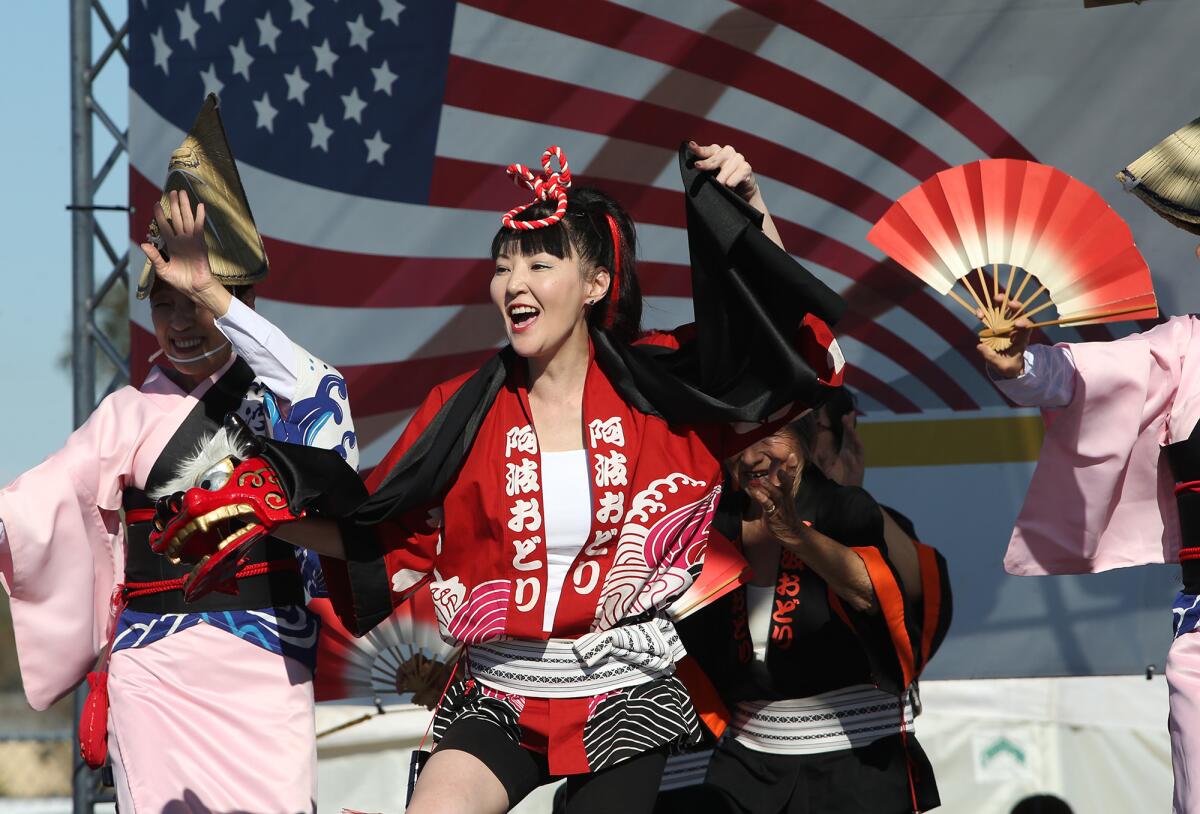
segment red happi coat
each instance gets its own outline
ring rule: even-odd
[[[395,604],[425,584],[432,593],[444,637],[470,645],[503,636],[529,639],[574,638],[595,630],[606,630],[647,612],[665,609],[685,592],[699,573],[722,481],[721,460],[791,418],[790,414],[741,434],[724,425],[672,427],[660,418],[637,411],[623,401],[593,359],[587,375],[583,398],[583,423],[592,495],[592,528],[563,585],[551,632],[543,631],[547,573],[539,445],[528,402],[524,366],[518,366],[498,393],[458,474],[440,505],[381,525],[380,539]],[[367,484],[373,491],[469,374],[436,386]]]

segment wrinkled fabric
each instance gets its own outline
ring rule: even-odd
[[[1089,573],[1148,563],[1177,562],[1180,540],[1173,476],[1162,453],[1161,445],[1188,437],[1200,416],[1200,354],[1189,354],[1199,337],[1196,317],[1176,317],[1149,331],[1114,342],[1071,344],[1070,349],[1076,368],[1073,399],[1063,410],[1045,410],[1046,433],[1039,459],[1005,557],[1005,570],[1018,575]]]
[[[166,444],[220,372],[187,396],[156,369],[140,390],[128,386],[108,396],[60,450],[0,491],[0,516],[4,519],[9,555],[3,567],[4,586],[9,593],[19,664],[26,698],[35,709],[45,709],[76,686],[96,660],[106,642],[112,618],[111,594],[124,572],[123,534],[119,514],[122,491],[128,485],[143,482]]]
[[[617,659],[647,670],[656,671],[667,671],[683,655],[684,650],[673,625],[669,619],[659,618],[654,620],[591,633],[578,638],[572,646],[584,665],[592,667],[610,658]]]
[[[234,812],[311,812],[315,807],[316,757],[311,670],[292,659],[274,654],[203,623],[144,649],[119,652],[112,656],[108,681],[110,694],[109,741],[118,804],[122,814],[155,814],[177,811],[199,814]],[[259,748],[234,750],[252,736]],[[221,665],[219,670],[196,670],[196,664]]]

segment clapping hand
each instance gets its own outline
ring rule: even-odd
[[[802,524],[796,516],[793,493],[796,478],[800,475],[799,468],[794,461],[790,461],[772,476],[751,481],[746,487],[746,492],[761,508],[766,527],[774,537],[785,543],[794,537]]]

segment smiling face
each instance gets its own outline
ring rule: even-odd
[[[583,269],[573,251],[561,259],[546,251],[527,255],[518,253],[514,245],[495,258],[495,271],[490,287],[491,298],[500,311],[509,340],[517,354],[525,358],[549,359],[571,340],[582,341],[586,338],[588,301],[598,300],[608,289],[609,273],[603,268]]]
[[[753,480],[765,479],[778,485],[778,474],[781,469],[801,466],[805,462],[802,450],[794,435],[788,432],[782,431],[765,438],[749,446],[740,454],[729,459],[726,464],[731,476],[731,489],[742,490]]]
[[[195,305],[187,296],[162,283],[156,283],[150,295],[152,321],[159,346],[170,363],[184,379],[186,384],[193,386],[217,371],[228,361],[232,351],[228,340],[217,327],[212,313]]]

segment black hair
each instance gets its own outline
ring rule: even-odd
[[[841,450],[844,434],[843,419],[845,415],[854,413],[857,408],[857,400],[853,393],[843,385],[832,390],[820,408],[808,412],[786,425],[781,431],[789,435],[799,446],[807,461],[812,459],[817,434],[821,424],[819,416],[823,412],[833,435],[836,449]]]
[[[843,420],[846,415],[853,414],[857,409],[857,400],[853,393],[843,385],[834,388],[822,407],[827,418],[834,438],[835,446],[839,451],[842,447],[844,432]]]
[[[1018,802],[1010,814],[1072,814],[1072,809],[1067,802],[1057,796],[1046,794],[1040,794],[1027,797]]]
[[[641,334],[642,299],[636,272],[636,231],[632,219],[614,198],[595,188],[581,187],[568,190],[568,207],[562,220],[551,226],[530,230],[513,230],[502,226],[492,240],[491,253],[493,261],[501,254],[531,255],[544,252],[561,259],[574,254],[585,271],[601,265],[613,274],[615,257],[619,257],[619,277],[616,303],[611,326],[604,328],[613,305],[607,292],[589,309],[588,322],[590,327],[604,330],[613,337],[630,344]],[[537,202],[520,213],[515,220],[534,220],[546,217],[555,211],[558,202],[550,200]],[[619,245],[614,247],[608,216],[612,217],[618,227]]]
[[[251,295],[255,290],[255,283],[243,284],[229,284],[219,283],[234,297],[247,303],[247,297]],[[161,285],[170,287],[170,284],[164,281],[156,275],[149,291],[149,295],[152,296],[155,290]]]

